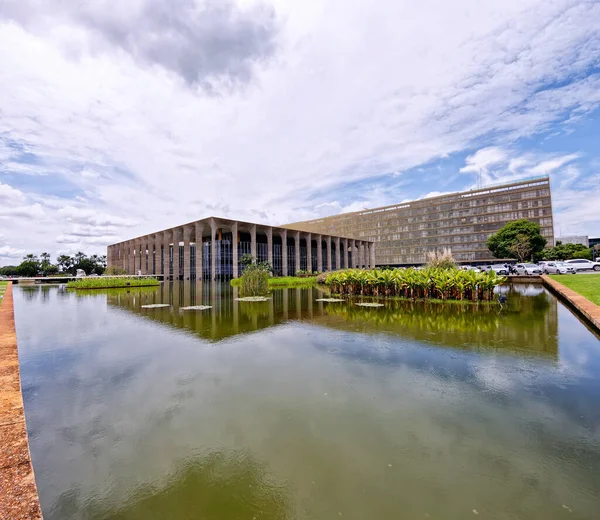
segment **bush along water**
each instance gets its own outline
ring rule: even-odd
[[[378,269],[369,270],[351,269],[330,273],[326,278],[325,282],[335,294],[355,296],[398,297],[413,299],[470,300],[476,301],[493,299],[494,288],[504,282],[507,278],[498,276],[494,271],[484,272],[465,271],[454,268],[449,269],[429,267],[424,269],[402,268],[382,270]]]
[[[254,258],[250,255],[244,255],[241,259],[241,263],[243,267],[243,273],[240,279],[240,291],[242,297],[265,296],[269,294],[269,279],[272,274],[272,268],[268,262],[256,262]]]

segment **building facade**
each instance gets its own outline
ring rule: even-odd
[[[225,279],[238,277],[243,271],[242,255],[249,254],[259,261],[267,261],[273,268],[276,275],[294,275],[299,271],[323,272],[350,267],[373,267],[375,259],[374,243],[365,239],[355,239],[328,233],[315,233],[212,217],[146,235],[108,246],[107,251],[107,267],[116,266],[122,268],[129,274],[160,275],[172,279]]]
[[[379,266],[387,265],[394,266],[425,264],[427,251],[449,248],[457,261],[463,263],[497,262],[486,246],[487,238],[510,221],[524,218],[539,224],[549,246],[554,245],[554,232],[550,182],[548,177],[540,177],[518,182],[434,197],[383,207],[290,224],[286,228],[315,233],[338,234],[375,243],[376,249],[375,264]]]
[[[557,243],[559,241],[563,244],[576,244],[583,245],[586,247],[590,247],[589,238],[587,235],[569,235],[556,238]]]

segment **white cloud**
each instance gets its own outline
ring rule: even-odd
[[[23,193],[19,190],[13,188],[7,184],[0,183],[0,201],[3,205],[18,202],[20,202],[25,199]]]
[[[402,190],[364,189],[366,182],[480,145],[462,171],[493,170],[513,141],[567,120],[569,126],[600,105],[600,76],[585,74],[600,52],[600,5],[594,2],[493,0],[488,2],[405,2],[277,1],[253,17],[216,17],[228,44],[215,47],[209,36],[199,37],[205,18],[185,17],[174,3],[173,37],[180,43],[161,56],[142,28],[150,26],[162,38],[161,18],[143,14],[142,4],[156,14],[165,3],[160,0],[147,0],[106,9],[106,2],[96,0],[80,4],[26,0],[0,6],[0,174],[36,174],[65,188],[43,196],[23,190],[22,208],[38,204],[35,222],[19,223],[6,232],[17,247],[55,250],[56,236],[73,237],[71,225],[95,226],[96,237],[133,236],[211,215],[280,223],[314,217],[325,211],[343,211],[400,202]],[[243,36],[242,26],[258,38],[242,52],[236,44]],[[501,179],[522,174],[525,164],[510,164]],[[339,197],[339,186],[362,180],[361,187]],[[424,177],[422,192],[444,190]],[[92,252],[101,252],[102,244],[88,244]],[[266,21],[253,33],[254,20]],[[232,14],[239,9],[227,2]],[[129,41],[117,37],[129,33]]]
[[[478,150],[475,154],[473,154],[467,157],[465,166],[460,169],[460,173],[477,173],[481,171],[487,171],[488,167],[495,165],[506,161],[506,153],[502,148],[496,147],[489,147]]]

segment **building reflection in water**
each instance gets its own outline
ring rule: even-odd
[[[497,303],[474,304],[421,302],[394,300],[383,301],[385,307],[375,308],[358,307],[351,302],[339,303],[316,302],[316,299],[324,296],[323,290],[317,287],[274,290],[270,300],[265,302],[238,302],[238,289],[219,282],[166,282],[158,288],[154,288],[105,291],[108,304],[167,325],[187,330],[211,341],[218,341],[229,337],[283,324],[289,320],[303,320],[319,326],[366,334],[384,334],[425,342],[436,346],[472,349],[489,348],[543,355],[556,358],[558,354],[558,329],[557,300],[539,285],[518,285],[502,287],[499,291],[507,295],[508,301],[502,310]],[[208,305],[212,308],[202,311],[182,311],[181,306]],[[169,307],[146,309],[142,305],[169,303]]]

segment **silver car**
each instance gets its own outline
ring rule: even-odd
[[[542,275],[542,270],[538,265],[529,263],[521,263],[515,265],[515,269],[518,275]]]
[[[539,267],[543,270],[544,274],[576,274],[576,270],[570,264],[563,262],[558,261],[556,262],[545,262]]]

